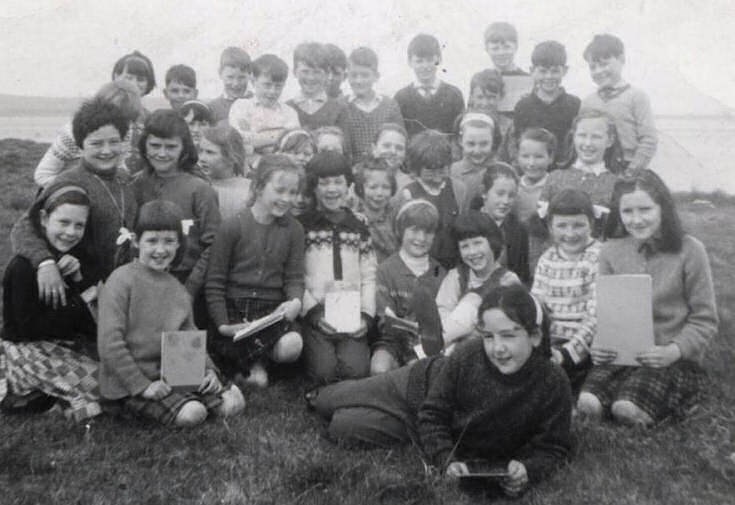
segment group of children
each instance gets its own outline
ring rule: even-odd
[[[15,253],[4,274],[3,336],[9,391],[1,406],[7,412],[47,409],[56,404],[77,420],[120,408],[171,426],[193,426],[212,414],[230,416],[243,411],[245,385],[268,386],[270,362],[300,363],[317,387],[307,392],[307,403],[328,421],[332,437],[385,445],[413,440],[428,462],[452,477],[468,473],[467,458],[486,458],[504,467],[503,491],[516,495],[560,465],[569,454],[572,409],[594,418],[608,412],[622,422],[650,425],[689,406],[702,382],[701,356],[718,329],[711,275],[703,244],[683,233],[671,195],[661,179],[645,167],[655,152],[656,136],[646,94],[622,81],[623,44],[613,35],[596,35],[584,53],[599,92],[583,101],[566,93],[560,83],[567,70],[564,45],[552,40],[538,44],[531,55],[533,87],[510,111],[498,111],[506,77],[526,74],[513,63],[518,34],[508,23],[493,23],[485,33],[485,45],[495,67],[473,75],[467,108],[460,90],[436,77],[442,54],[436,37],[420,34],[408,46],[408,61],[417,79],[391,98],[375,94],[379,60],[371,48],[360,47],[347,56],[335,46],[304,42],[295,49],[292,69],[301,93],[285,103],[279,98],[290,69],[277,55],[265,54],[252,61],[242,49],[226,48],[219,63],[224,94],[208,104],[198,101],[194,70],[178,64],[167,71],[164,92],[173,109],[147,112],[139,100],[156,86],[151,61],[136,51],[116,62],[110,83],[79,109],[40,162],[34,178],[44,190],[11,232]],[[655,346],[638,357],[639,367],[610,365],[617,352],[592,346],[597,329],[595,287],[597,275],[643,273],[652,276]],[[161,332],[206,328],[208,354],[204,379],[197,391],[175,391],[160,377]],[[356,321],[349,331],[336,327],[327,298],[339,292],[357,292]],[[232,339],[252,321],[275,312],[282,318],[250,339]],[[345,98],[339,88],[346,77],[353,93]]]

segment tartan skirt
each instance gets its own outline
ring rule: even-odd
[[[149,400],[140,395],[125,398],[120,400],[123,408],[143,418],[155,421],[164,425],[169,426],[173,425],[178,414],[184,404],[190,401],[197,401],[203,404],[209,412],[219,406],[223,401],[220,394],[201,394],[197,392],[178,392],[174,391],[160,400]]]
[[[8,389],[14,393],[23,396],[37,390],[61,400],[65,416],[77,421],[96,416],[102,412],[98,379],[98,363],[87,356],[62,345],[57,341],[44,341],[18,342],[2,341],[6,359],[6,376]]]
[[[620,400],[630,401],[647,413],[655,421],[660,421],[670,415],[681,419],[691,407],[700,400],[706,385],[706,373],[696,364],[689,361],[679,361],[668,367],[660,368],[608,365],[593,366],[581,390],[595,395],[605,409],[609,409],[614,402]]]

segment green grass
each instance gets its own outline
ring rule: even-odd
[[[351,450],[333,445],[321,436],[322,425],[302,404],[303,381],[292,374],[265,391],[245,391],[248,404],[245,415],[229,421],[214,419],[191,431],[173,431],[137,421],[100,417],[88,427],[73,424],[54,414],[0,418],[0,503],[5,504],[279,504],[468,504],[477,502],[448,483],[425,477],[415,448],[401,446],[391,450]],[[654,430],[629,429],[609,424],[574,426],[575,447],[572,461],[553,476],[517,501],[499,499],[497,503],[542,504],[731,504],[735,502],[735,352],[733,321],[735,274],[735,201],[730,196],[697,194],[677,196],[687,229],[706,243],[712,264],[721,320],[721,335],[712,345],[705,361],[710,371],[710,389],[704,403],[684,421],[667,423]],[[32,170],[46,146],[18,140],[0,140],[0,163],[4,188],[0,196],[0,231],[6,238],[14,221],[33,199]],[[11,256],[8,239],[0,241],[0,269]],[[691,202],[695,200],[708,199],[712,205]]]

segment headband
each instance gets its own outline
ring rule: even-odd
[[[423,199],[414,199],[405,203],[399,210],[394,219],[396,222],[404,212],[409,208],[417,205],[424,204],[434,208],[438,212],[436,208],[432,203],[427,200]]]
[[[529,295],[532,299],[534,303],[536,312],[536,325],[537,327],[541,327],[543,320],[543,310],[541,305],[537,298],[529,293]]]
[[[306,131],[301,129],[298,129],[287,132],[281,139],[279,143],[279,150],[282,151],[287,141],[291,138],[297,135],[302,135],[308,138],[311,138],[311,135]]]
[[[467,122],[472,121],[477,121],[486,124],[493,129],[495,128],[495,122],[492,117],[485,113],[469,112],[464,115],[461,120],[459,126],[461,130]]]
[[[68,186],[63,186],[57,189],[50,194],[48,196],[45,200],[43,205],[43,209],[46,210],[62,195],[71,192],[76,192],[88,197],[88,194],[82,187],[74,185],[66,185]]]

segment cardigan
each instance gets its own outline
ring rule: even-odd
[[[711,271],[706,251],[702,243],[691,235],[684,235],[680,252],[661,252],[647,244],[643,246],[630,236],[606,241],[601,248],[599,263],[599,275],[622,274],[649,274],[652,278],[653,326],[656,345],[665,345],[673,342],[679,346],[683,359],[701,363],[706,346],[718,331],[718,319]]]
[[[429,96],[425,97],[419,91],[415,83],[410,84],[397,92],[394,97],[401,111],[409,138],[427,129],[435,130],[445,134],[454,134],[454,120],[464,111],[464,101],[460,89],[441,80],[437,90]]]
[[[247,208],[239,214],[223,222],[212,245],[205,290],[210,316],[217,327],[228,323],[226,299],[247,297],[275,301],[302,299],[304,292],[304,233],[301,224],[292,216],[286,215],[269,224],[260,224],[254,218],[251,209]]]

